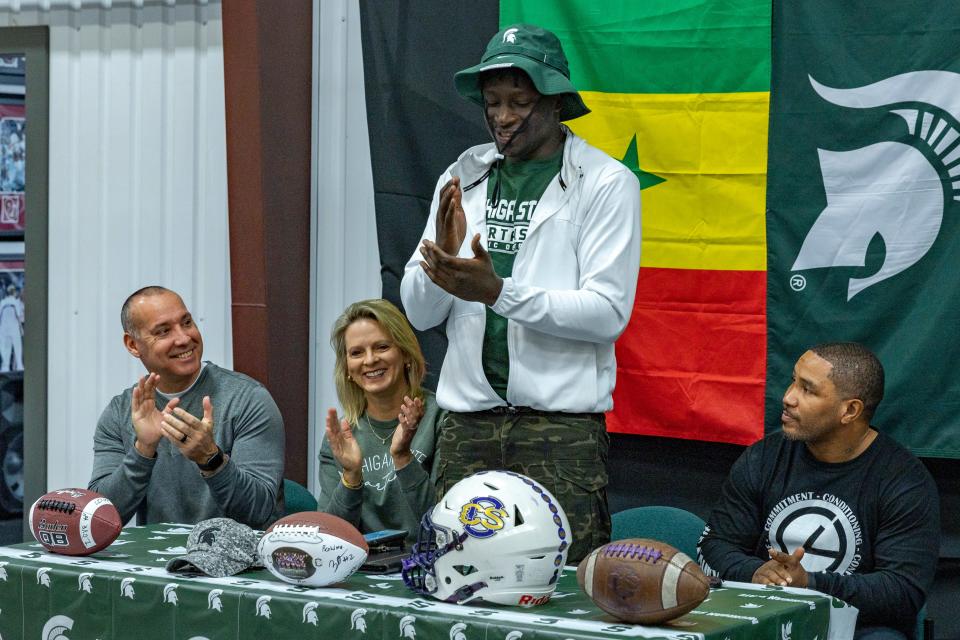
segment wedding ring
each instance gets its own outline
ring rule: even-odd
[[[183,434],[180,440],[181,443],[185,443],[186,442],[188,438],[187,434]]]

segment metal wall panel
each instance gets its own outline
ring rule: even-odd
[[[333,323],[348,303],[381,295],[380,266],[363,74],[359,4],[354,0],[314,0],[314,66],[312,202],[311,291],[310,415],[308,449],[308,486],[315,494],[319,492],[317,481],[317,455],[324,433],[327,407],[339,407],[333,380],[334,356],[329,345],[329,333]]]
[[[119,309],[127,294],[146,284],[162,284],[180,292],[198,320],[205,340],[204,358],[232,367],[221,2],[169,0],[161,2],[9,0],[0,4],[0,26],[50,25],[50,107],[48,341],[48,487],[86,486],[92,465],[92,439],[97,418],[109,399],[142,375],[143,368],[122,346]],[[31,290],[42,290],[27,275],[27,323]]]

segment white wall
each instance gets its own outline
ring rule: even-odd
[[[218,0],[0,0],[0,26],[50,25],[50,273],[49,290],[48,487],[86,486],[92,462],[92,436],[96,419],[110,397],[135,380],[142,368],[122,349],[118,309],[128,293],[145,284],[160,283],[180,291],[202,325],[206,359],[232,366],[221,11]],[[314,51],[311,286],[310,420],[308,485],[316,493],[316,461],[326,408],[338,406],[332,381],[333,357],[328,344],[329,328],[347,303],[381,294],[363,79],[358,3],[352,0],[314,0]]]
[[[327,407],[338,407],[333,382],[334,357],[329,346],[329,329],[346,304],[381,295],[380,263],[377,245],[373,191],[363,77],[359,3],[354,0],[314,0],[314,112],[312,190],[311,340],[310,421],[308,455],[308,485],[314,493],[318,493],[316,453],[322,440]]]
[[[198,320],[204,336],[206,359],[232,366],[221,7],[219,0],[111,1],[8,0],[0,4],[0,26],[50,25],[50,41],[48,363],[48,487],[86,486],[92,465],[92,439],[96,420],[109,399],[142,374],[142,366],[122,348],[119,309],[127,294],[146,284],[161,284],[179,291]]]

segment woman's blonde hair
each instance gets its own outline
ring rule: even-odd
[[[382,299],[370,299],[357,302],[348,306],[335,322],[331,331],[330,343],[336,358],[334,375],[338,398],[344,410],[344,417],[352,424],[357,424],[360,416],[366,411],[367,401],[362,389],[349,378],[347,370],[346,357],[345,332],[350,325],[358,320],[365,319],[376,321],[391,340],[395,343],[402,353],[404,360],[409,366],[404,366],[403,372],[408,388],[408,395],[412,398],[423,397],[422,382],[426,372],[425,361],[418,341],[406,317],[389,301]]]

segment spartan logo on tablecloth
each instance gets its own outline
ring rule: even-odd
[[[463,505],[460,512],[459,521],[465,525],[465,531],[471,536],[478,538],[489,538],[505,526],[505,521],[509,516],[502,502],[494,496],[479,496],[474,498],[468,503]]]
[[[400,620],[399,625],[400,637],[409,639],[410,640],[416,640],[416,635],[415,624],[416,618],[411,615],[405,615]]]
[[[72,630],[74,622],[70,617],[63,615],[55,615],[48,620],[43,627],[41,636],[42,640],[69,640],[65,633]]]
[[[169,583],[164,586],[163,593],[163,602],[177,606],[178,604],[178,599],[176,591],[179,585],[176,583]]]
[[[88,593],[92,593],[92,578],[94,577],[94,573],[85,572],[78,575],[78,591],[82,591]]]
[[[148,550],[148,553],[165,556],[167,555],[174,556],[178,556],[183,555],[187,553],[187,549],[183,546],[175,546],[171,547],[169,546],[164,549],[158,550]]]
[[[208,594],[208,610],[215,610],[222,613],[222,603],[220,597],[224,590],[218,589],[212,589]]]
[[[960,74],[946,71],[915,71],[894,76],[866,86],[844,89],[826,87],[810,76],[809,80],[814,89],[824,100],[840,106],[857,109],[882,107],[906,121],[909,137],[906,142],[885,141],[848,151],[818,150],[827,204],[809,231],[792,267],[793,271],[819,268],[864,266],[868,247],[875,235],[881,235],[885,245],[884,262],[877,272],[865,278],[849,278],[847,301],[862,291],[911,267],[927,253],[938,236],[945,208],[945,196],[960,202]]]
[[[504,640],[521,640],[523,633],[517,630],[512,630],[506,635]]]
[[[0,562],[0,580],[7,581],[8,577],[7,572],[5,568],[8,562]]]
[[[258,598],[256,602],[256,616],[261,616],[270,619],[271,615],[271,610],[269,604],[271,597],[265,595]]]
[[[363,608],[358,608],[353,611],[351,615],[351,630],[356,630],[362,633],[366,633],[366,622],[364,617],[367,613],[367,610]]]
[[[807,572],[820,572],[824,571],[848,575],[855,572],[861,561],[862,530],[859,520],[851,508],[840,498],[831,494],[817,494],[813,492],[801,492],[785,498],[775,505],[768,516],[765,524],[769,545],[789,554],[802,545],[805,551],[801,564]]]
[[[48,574],[52,569],[49,567],[42,567],[37,570],[36,574],[37,584],[50,588],[51,584],[50,582],[50,578]]]
[[[134,581],[135,583],[136,578],[124,578],[121,582],[120,586],[121,594],[121,598],[126,597],[131,599],[131,600],[135,599],[135,592],[133,586]]]
[[[318,625],[318,617],[316,611],[318,604],[317,602],[309,602],[304,605],[302,612],[302,623],[307,624]]]
[[[781,630],[781,640],[791,640],[792,628],[792,621],[788,621],[782,625]]]
[[[459,622],[451,626],[449,633],[449,640],[466,640],[466,636],[464,632],[468,626],[465,623]]]

